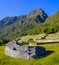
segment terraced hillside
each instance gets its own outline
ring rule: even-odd
[[[45,34],[34,35],[24,36],[20,38],[22,39],[17,42],[27,42],[31,39],[37,43],[54,43],[52,42],[57,43],[59,42],[59,32],[52,34],[47,34],[49,35]]]

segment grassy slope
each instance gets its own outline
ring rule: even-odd
[[[50,51],[49,54],[51,51],[55,51],[52,53],[47,55],[46,57],[38,59],[32,60],[26,60],[20,59],[16,59],[6,56],[5,57],[4,51],[5,47],[4,46],[0,46],[0,65],[59,65],[59,44],[50,44],[46,45],[40,45],[46,48],[46,50]]]

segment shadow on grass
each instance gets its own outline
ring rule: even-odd
[[[37,45],[41,45],[48,44],[59,44],[59,42],[45,42],[43,43],[37,43]]]
[[[1,44],[3,45],[0,45],[1,46],[6,46],[6,44]]]
[[[44,54],[40,57],[35,58],[35,57],[33,58],[38,59],[40,59],[48,56],[54,53],[54,51],[53,50],[50,50],[46,51],[46,54]]]
[[[44,57],[48,56],[54,53],[56,51],[50,50],[49,49]]]

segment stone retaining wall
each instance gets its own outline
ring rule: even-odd
[[[36,42],[41,43],[59,43],[59,40],[36,40]]]

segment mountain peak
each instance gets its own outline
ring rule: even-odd
[[[39,16],[43,17],[42,16],[46,17],[44,18],[48,17],[46,13],[40,8],[38,8],[30,12],[27,16],[27,18],[31,18],[39,15]]]
[[[38,9],[33,10],[34,13],[39,14],[43,11],[42,10],[41,8],[36,8]]]

